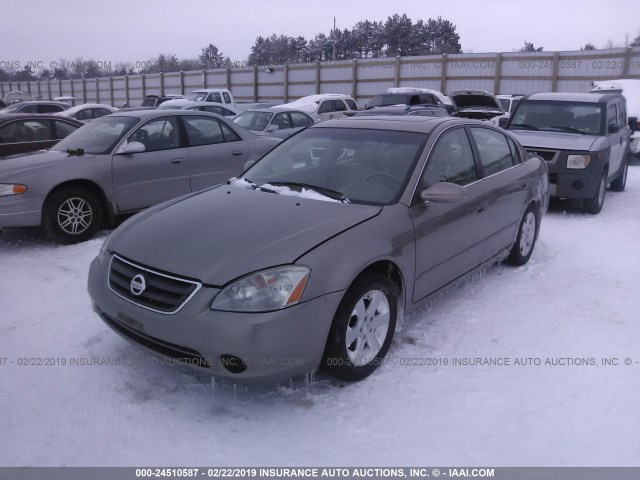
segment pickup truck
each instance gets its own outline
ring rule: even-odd
[[[215,88],[211,89],[201,89],[192,91],[187,97],[188,100],[196,102],[214,102],[218,104],[221,104],[237,112],[242,112],[246,110],[257,108],[264,108],[272,106],[272,104],[268,102],[236,102],[230,90],[224,88]]]

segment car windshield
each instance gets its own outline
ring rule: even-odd
[[[249,130],[256,131],[261,131],[265,129],[273,115],[273,113],[268,112],[246,111],[241,114],[233,120],[237,124]]]
[[[375,97],[367,104],[367,108],[378,106],[395,105],[403,104],[406,105],[411,105],[411,94],[386,94],[384,95],[379,95]]]
[[[600,104],[592,103],[530,100],[525,102],[521,102],[508,128],[516,129],[520,128],[525,129],[573,133],[593,135],[604,135],[604,110]]]
[[[427,134],[411,132],[346,128],[325,128],[308,128],[276,147],[242,175],[246,180],[260,186],[266,184],[274,185],[285,184],[292,187],[311,188],[321,193],[329,191],[342,196],[352,203],[383,205],[397,202],[405,188],[411,173],[427,139]]]
[[[138,123],[140,119],[135,117],[119,116],[115,117],[111,116],[105,116],[95,120],[72,133],[52,147],[52,150],[61,151],[83,149],[85,153],[94,154],[105,154],[110,153],[124,136]]]

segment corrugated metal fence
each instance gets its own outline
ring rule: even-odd
[[[314,93],[350,93],[362,106],[371,97],[385,91],[390,87],[418,87],[435,89],[446,93],[458,89],[479,89],[501,94],[524,94],[540,91],[564,91],[587,92],[595,81],[616,78],[640,78],[640,48],[620,48],[611,50],[525,53],[520,52],[467,54],[386,58],[260,67],[247,67],[87,79],[0,83],[0,96],[16,90],[46,99],[62,96],[74,96],[77,103],[95,102],[121,106],[125,101],[130,106],[138,106],[147,94],[184,94],[199,88],[229,88],[238,101],[269,101],[281,103]]]

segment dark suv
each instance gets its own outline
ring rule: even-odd
[[[627,156],[630,140],[630,131],[628,126],[625,99],[621,94],[536,93],[523,98],[505,127],[514,134],[529,153],[543,158],[548,165],[551,197],[581,200],[585,211],[594,214],[599,213],[603,205],[607,184],[614,191],[624,191],[627,175]]]

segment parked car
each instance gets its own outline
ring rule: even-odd
[[[496,97],[500,103],[502,108],[505,113],[501,115],[496,116],[490,119],[491,123],[497,126],[504,127],[507,123],[510,116],[515,110],[521,99],[525,95],[496,95]]]
[[[118,109],[106,104],[96,104],[88,103],[71,107],[61,112],[56,113],[55,115],[72,118],[81,122],[87,123],[93,120],[117,111]]]
[[[453,113],[454,109],[453,105],[450,99],[438,91],[424,88],[404,87],[398,87],[396,88],[389,88],[385,94],[378,95],[372,98],[365,106],[365,110],[376,107],[398,105],[405,105],[409,106],[418,105],[426,105],[439,106],[446,109],[449,113]]]
[[[355,112],[350,116],[355,116],[359,117],[364,116],[391,115],[413,115],[424,116],[445,117],[449,115],[448,111],[444,108],[440,106],[430,105],[414,105],[410,106],[402,105],[390,106],[372,107],[366,110]]]
[[[464,118],[482,120],[489,120],[494,117],[502,115],[505,113],[498,98],[492,93],[481,90],[459,90],[448,93],[448,96],[454,105],[455,111],[453,115]]]
[[[218,114],[219,115],[227,117],[235,117],[238,113],[229,106],[214,102],[199,102],[183,99],[170,100],[172,101],[165,102],[158,107],[160,109],[167,109],[190,110],[205,111]]]
[[[19,102],[13,103],[0,110],[0,114],[11,113],[37,113],[39,114],[61,112],[69,108],[68,104],[63,102],[47,101],[23,101]]]
[[[248,110],[240,114],[232,121],[257,135],[262,135],[271,136],[284,139],[306,127],[315,123],[313,119],[305,113],[297,110],[276,108],[260,109]]]
[[[217,104],[221,104],[230,109],[239,113],[246,110],[256,108],[266,108],[273,105],[269,102],[242,101],[236,101],[229,89],[223,88],[210,88],[206,89],[193,90],[186,99],[197,102],[213,102]]]
[[[150,94],[145,96],[145,98],[139,107],[157,107],[163,103],[172,100],[186,98],[182,95],[178,94],[167,94],[163,96],[159,95]]]
[[[83,123],[73,119],[63,119],[52,115],[11,113],[13,114],[0,114],[0,157],[47,149],[79,128]]]
[[[316,121],[321,121],[340,118],[347,112],[358,110],[357,104],[351,96],[343,94],[318,94],[302,97],[297,100],[277,106],[281,108],[288,108],[301,111],[307,114]]]
[[[630,79],[617,79],[619,80],[601,81],[594,82],[594,87],[590,93],[621,93],[625,98],[629,125],[631,130],[631,135],[629,151],[635,155],[640,154],[640,80]]]
[[[536,93],[523,98],[506,126],[528,151],[545,159],[549,170],[552,197],[582,200],[584,210],[595,215],[601,211],[605,198],[605,190],[608,183],[613,191],[621,191],[625,189],[628,166],[627,157],[630,137],[624,97],[620,94]]]
[[[450,117],[353,117],[315,124],[278,145],[244,173],[227,184],[155,207],[125,222],[111,234],[90,267],[88,286],[94,309],[116,333],[150,351],[204,373],[242,383],[274,381],[321,368],[343,380],[360,380],[372,373],[382,361],[403,318],[427,299],[502,258],[515,265],[527,263],[533,251],[542,215],[548,206],[548,176],[544,160],[529,156],[512,135],[489,124]]]
[[[0,161],[0,227],[42,226],[50,237],[60,242],[69,243],[86,240],[101,228],[102,224],[116,215],[134,212],[169,199],[217,184],[242,171],[245,162],[255,160],[277,143],[278,139],[258,137],[220,116],[206,112],[148,110],[107,115],[83,126],[46,152]]]

